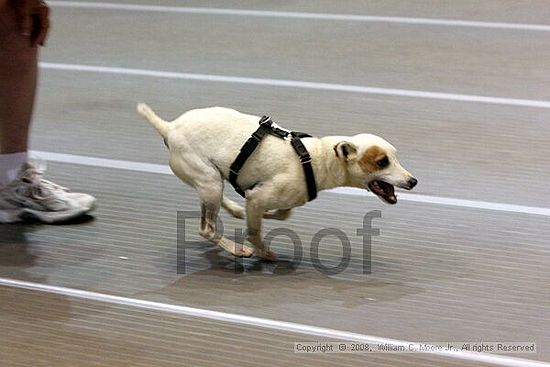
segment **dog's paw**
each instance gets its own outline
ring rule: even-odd
[[[229,240],[225,238],[221,238],[218,244],[221,247],[233,255],[237,257],[251,257],[254,253],[254,248],[246,245],[236,243],[236,242]]]
[[[244,245],[240,246],[239,245],[234,254],[234,255],[238,257],[251,257],[254,253],[254,249],[251,247]]]
[[[263,260],[270,261],[276,261],[277,257],[275,253],[270,250],[269,250],[263,249],[265,250],[259,250],[255,253]]]

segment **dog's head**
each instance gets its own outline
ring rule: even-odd
[[[391,204],[397,203],[397,199],[394,191],[394,187],[410,190],[417,184],[417,179],[410,173],[401,166],[396,156],[396,149],[389,143],[385,140],[377,136],[369,134],[360,134],[341,141],[334,145],[334,149],[336,156],[344,162],[347,168],[349,185],[369,190],[385,202]]]

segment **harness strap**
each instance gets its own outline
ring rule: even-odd
[[[303,133],[289,131],[284,129],[273,123],[269,116],[263,116],[259,122],[260,126],[245,143],[234,161],[230,167],[229,177],[229,181],[232,185],[237,193],[245,198],[245,193],[237,183],[238,174],[244,165],[246,161],[253,153],[266,134],[270,134],[283,139],[290,137],[290,141],[293,148],[299,157],[304,171],[308,193],[308,200],[310,201],[316,198],[317,194],[317,189],[313,169],[311,163],[311,157],[300,139],[304,137],[310,137],[310,135]]]
[[[313,169],[311,163],[312,159],[309,153],[299,137],[294,135],[294,132],[292,135],[291,144],[295,151],[298,155],[300,159],[305,176],[308,194],[308,201],[314,200],[317,196],[317,188],[314,175]]]
[[[239,153],[234,161],[230,167],[229,180],[232,185],[237,193],[243,197],[246,197],[244,192],[237,183],[237,178],[240,171],[244,165],[246,161],[252,154],[255,150],[263,138],[270,130],[270,126],[266,122],[270,121],[270,116],[263,116],[259,122],[260,126],[245,143],[242,147]]]

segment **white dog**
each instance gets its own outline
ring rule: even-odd
[[[305,181],[305,175],[300,160],[288,141],[268,134],[246,162],[238,176],[238,185],[244,190],[246,197],[245,209],[223,195],[224,181],[228,179],[231,165],[245,142],[258,127],[259,117],[220,107],[190,110],[172,122],[163,121],[146,104],[138,104],[137,110],[158,130],[170,151],[170,167],[180,179],[196,189],[200,198],[202,215],[199,232],[201,236],[217,244],[235,256],[247,257],[255,253],[263,259],[273,260],[276,256],[264,246],[261,236],[261,218],[288,219],[292,208],[305,204],[308,200],[308,191]],[[382,138],[368,133],[352,136],[330,136],[319,138],[310,137],[301,139],[310,155],[317,189],[322,190],[345,186],[367,189],[389,204],[395,204],[397,200],[394,191],[394,186],[410,190],[416,185],[417,180],[399,164],[394,147]],[[255,248],[229,240],[216,231],[216,221],[221,205],[236,218],[247,219],[247,238]]]

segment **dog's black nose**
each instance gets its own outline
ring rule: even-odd
[[[410,189],[414,188],[417,185],[418,181],[416,178],[412,177],[413,178],[410,178],[408,182],[409,188]]]

